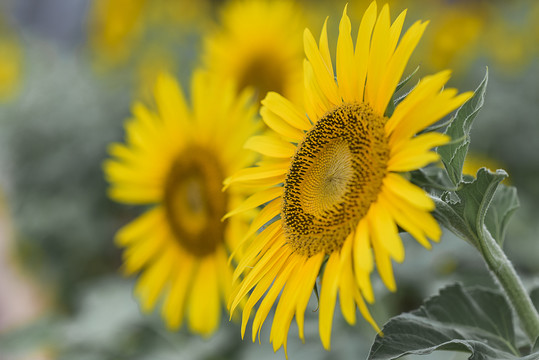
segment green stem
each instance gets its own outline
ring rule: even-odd
[[[499,245],[493,238],[487,229],[482,232],[483,237],[479,241],[480,249],[485,260],[490,270],[498,281],[510,302],[513,306],[523,326],[526,333],[533,344],[539,336],[539,315],[512,264],[508,259]]]

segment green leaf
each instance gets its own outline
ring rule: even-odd
[[[451,180],[455,186],[461,182],[462,178],[462,170],[464,162],[470,142],[470,133],[473,121],[483,104],[488,80],[488,67],[484,78],[479,86],[475,91],[473,97],[470,99],[459,108],[450,124],[444,132],[451,137],[452,141],[448,144],[438,148],[438,152]]]
[[[470,360],[518,359],[520,355],[516,347],[512,313],[503,295],[490,289],[480,288],[462,288],[458,283],[442,289],[438,295],[426,300],[422,306],[417,310],[394,317],[382,328],[383,336],[377,336],[369,354],[369,359],[375,360],[388,359],[396,359],[408,354],[425,355],[437,350],[447,350],[467,352],[471,354]]]
[[[450,191],[455,190],[454,186],[449,179],[446,171],[442,168],[435,166],[430,166],[410,172],[410,178],[411,182],[418,186],[423,188],[431,192],[438,192],[435,190]]]
[[[419,66],[417,66],[415,70],[411,73],[397,85],[395,92],[396,93],[402,89],[411,79],[418,71],[419,70]]]
[[[436,204],[436,209],[434,213],[435,218],[439,221],[447,228],[479,249],[478,239],[483,238],[484,224],[486,215],[500,182],[507,177],[507,173],[503,170],[497,170],[494,174],[485,168],[481,168],[477,173],[477,178],[460,184],[460,189],[455,192],[444,192],[440,198],[433,197]],[[509,215],[505,214],[504,221],[507,222]],[[497,215],[497,212],[493,211],[491,216]],[[489,224],[495,220],[489,219]],[[504,223],[502,234],[505,229]]]
[[[393,113],[395,109],[396,106],[405,98],[407,94],[404,95],[398,98],[395,98],[395,94],[401,90],[411,79],[418,71],[419,69],[419,65],[415,70],[399,83],[396,88],[393,95],[392,99],[388,104],[386,108],[385,115],[386,117],[390,117]]]
[[[532,302],[539,313],[539,287],[535,287],[530,293],[530,297],[532,301]],[[533,349],[534,352],[539,353],[539,338],[537,338],[534,344]],[[537,357],[538,359],[539,357],[539,356]]]
[[[517,191],[515,187],[504,186],[503,184],[498,187],[487,213],[485,220],[485,224],[490,233],[500,246],[502,246],[504,241],[506,228],[509,221],[514,212],[518,209],[520,205],[518,200]]]

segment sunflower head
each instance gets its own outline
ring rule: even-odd
[[[232,271],[228,263],[228,249],[235,247],[239,232],[245,227],[243,219],[235,218],[221,221],[222,217],[244,199],[235,189],[222,193],[222,182],[226,177],[252,161],[252,155],[244,151],[242,144],[256,129],[251,93],[243,92],[238,95],[235,88],[230,82],[217,79],[202,71],[197,71],[193,77],[190,94],[192,106],[188,106],[182,90],[171,76],[164,74],[159,76],[154,92],[157,108],[153,110],[137,102],[133,107],[133,118],[126,123],[126,142],[113,144],[110,148],[111,158],[104,163],[106,177],[110,184],[109,196],[118,202],[149,206],[148,211],[116,233],[116,243],[123,248],[124,271],[128,274],[140,273],[135,290],[144,311],[152,310],[159,299],[163,300],[162,316],[171,329],[179,328],[186,317],[191,331],[207,337],[218,328],[222,300],[229,297],[232,281]]]
[[[422,131],[465,102],[472,93],[457,95],[457,90],[443,87],[449,78],[448,70],[425,78],[395,107],[390,117],[385,114],[411,55],[427,26],[426,22],[417,21],[401,36],[406,10],[391,23],[388,5],[384,5],[378,14],[376,2],[372,2],[364,14],[358,29],[355,45],[351,33],[351,23],[345,7],[339,26],[334,68],[327,35],[327,22],[323,25],[318,44],[307,28],[304,33],[304,102],[292,101],[275,92],[268,93],[262,103],[261,113],[264,121],[275,133],[251,138],[245,146],[265,156],[259,165],[243,170],[228,178],[226,183],[263,187],[233,213],[263,204],[264,208],[253,222],[258,230],[236,269],[234,277],[244,276],[233,292],[230,302],[232,312],[246,295],[247,300],[243,313],[243,332],[255,303],[260,302],[253,323],[253,341],[280,292],[270,335],[275,350],[285,345],[289,326],[295,315],[302,339],[305,309],[322,266],[319,314],[319,332],[324,347],[329,349],[333,313],[338,293],[343,315],[350,324],[355,323],[357,309],[379,331],[364,301],[374,301],[370,277],[374,264],[389,290],[396,289],[391,261],[404,261],[404,248],[398,233],[398,226],[408,232],[427,248],[431,247],[429,239],[438,241],[442,232],[430,213],[435,205],[426,192],[408,181],[404,174],[423,167],[439,158],[432,148],[450,141],[444,134]]]
[[[300,15],[302,11],[297,4],[284,0],[273,1],[265,0],[236,0],[231,2],[223,8],[221,19],[221,26],[217,28],[205,39],[203,60],[208,68],[222,76],[236,80],[240,89],[252,86],[258,95],[259,99],[263,98],[268,91],[276,91],[290,97],[300,97],[301,85],[302,60],[301,33],[305,22]]]

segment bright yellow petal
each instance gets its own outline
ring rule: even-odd
[[[139,278],[135,287],[135,293],[140,298],[141,306],[141,311],[146,312],[152,310],[157,300],[162,293],[164,287],[170,275],[176,259],[174,252],[163,252],[161,256],[153,263],[145,269],[140,278]]]
[[[260,255],[263,248],[282,232],[281,223],[276,221],[269,225],[262,231],[256,237],[240,260],[234,271],[233,276],[234,282],[246,269],[246,268],[253,265],[252,262],[256,257]],[[279,250],[276,247],[274,250],[275,251]]]
[[[333,69],[333,68],[330,51],[329,48],[327,30],[327,26],[328,18],[330,17],[326,17],[322,29],[320,36],[319,43],[319,47],[320,53],[327,68],[329,69]]]
[[[351,35],[351,21],[346,13],[347,9],[347,5],[346,5],[343,12],[339,27],[339,35],[337,44],[336,63],[336,72],[340,95],[345,102],[352,102],[356,100],[357,86],[356,69],[354,65],[354,50]]]
[[[255,193],[249,197],[239,206],[235,209],[225,215],[223,219],[225,219],[245,211],[250,210],[254,208],[264,204],[282,195],[283,191],[283,187],[272,187]]]
[[[281,135],[286,138],[297,141],[301,140],[304,136],[304,132],[293,126],[271,111],[266,107],[262,107],[260,111],[263,120],[266,125],[277,133]]]
[[[378,271],[383,282],[389,290],[393,292],[396,291],[396,285],[395,280],[393,275],[393,271],[391,261],[389,255],[383,246],[379,241],[373,240],[372,242],[375,258],[376,263]],[[371,230],[372,233],[374,230]]]
[[[155,99],[164,124],[171,134],[182,134],[189,126],[189,114],[183,93],[176,80],[170,75],[162,72],[158,77],[155,89]]]
[[[439,240],[441,236],[441,230],[438,224],[431,214],[423,209],[419,208],[413,200],[413,198],[404,199],[400,193],[397,193],[395,189],[389,187],[383,190],[390,204],[400,211],[408,220],[423,230],[424,233],[431,239],[435,241]]]
[[[252,339],[253,343],[256,339],[256,336],[259,332],[269,312],[273,306],[286,281],[288,280],[291,272],[296,264],[292,257],[287,257],[282,269],[277,274],[273,283],[260,304],[257,312],[253,321]],[[288,328],[275,329],[278,332],[288,332]]]
[[[220,319],[220,315],[221,309],[220,305],[219,288],[217,277],[217,271],[214,257],[210,255],[201,260],[196,274],[194,279],[189,298],[188,324],[191,331],[206,337],[210,335],[217,329]]]
[[[412,25],[402,38],[395,52],[388,63],[386,71],[382,79],[382,82],[378,94],[378,108],[380,111],[384,111],[393,95],[405,69],[410,57],[421,37],[428,23],[421,23],[418,21]]]
[[[167,227],[161,226],[155,228],[150,235],[142,237],[131,245],[124,251],[123,256],[124,261],[123,268],[125,274],[127,275],[132,274],[140,270],[149,263],[161,252],[163,248],[169,245],[171,240],[175,241]]]
[[[285,121],[290,125],[300,130],[309,130],[312,126],[311,124],[303,112],[297,106],[293,104],[287,99],[277,93],[273,92],[268,92],[264,100],[262,100],[262,104],[274,113]]]
[[[263,136],[254,136],[248,139],[244,146],[247,149],[249,149],[270,157],[283,158],[289,158],[293,156],[296,150],[296,146],[286,141],[280,139],[274,136],[261,135]]]
[[[333,69],[328,68],[317,46],[315,39],[309,30],[305,28],[304,35],[304,50],[307,58],[312,65],[315,78],[323,93],[329,102],[335,105],[340,103],[340,98],[338,92],[337,86],[334,80],[334,76]]]
[[[331,105],[322,92],[316,81],[312,65],[306,59],[304,62],[304,82],[305,90],[304,95],[307,114],[313,123],[317,122],[321,118],[326,114]]]
[[[120,246],[126,246],[131,244],[135,241],[147,235],[154,230],[155,227],[164,225],[163,216],[164,218],[163,207],[158,206],[147,211],[131,222],[120,229],[115,236],[115,243]]]
[[[373,108],[377,105],[377,101],[378,91],[380,87],[382,77],[386,69],[387,62],[390,55],[389,43],[390,39],[390,23],[389,8],[386,3],[382,8],[373,31],[372,38],[367,75],[365,95],[368,102]],[[382,114],[385,112],[375,108],[378,114]]]
[[[385,209],[377,202],[371,204],[367,218],[369,222],[370,228],[372,231],[373,241],[381,245],[394,260],[400,263],[404,260],[405,253],[401,238],[398,234],[398,230],[394,220],[386,209]]]
[[[353,257],[356,280],[361,290],[364,297],[371,303],[374,301],[374,296],[370,280],[369,275],[373,268],[374,264],[370,242],[369,226],[365,217],[359,223],[355,231],[355,235],[353,250]]]
[[[296,307],[296,320],[299,332],[299,337],[304,341],[304,314],[313,290],[316,279],[319,273],[322,262],[325,254],[321,252],[307,259],[305,262],[301,272],[304,276],[304,281],[301,282],[298,287]]]
[[[333,252],[330,256],[326,264],[321,285],[320,308],[319,321],[319,334],[324,348],[329,351],[330,349],[330,342],[332,325],[339,281],[340,281],[340,254],[337,252]]]
[[[375,1],[373,0],[365,12],[362,18],[358,32],[356,43],[355,54],[354,54],[357,72],[357,84],[358,88],[357,101],[362,102],[364,98],[365,83],[370,55],[370,48],[372,33],[376,21],[377,13],[377,6]]]
[[[339,295],[341,310],[344,318],[350,325],[354,325],[356,321],[356,310],[354,298],[354,294],[358,288],[354,280],[351,251],[352,251],[352,244],[354,241],[353,233],[345,242],[341,250],[341,272],[339,284]]]
[[[267,180],[271,181],[275,178],[284,178],[284,177],[288,170],[288,167],[282,166],[281,164],[277,164],[273,166],[269,165],[256,167],[252,167],[240,170],[235,174],[224,180],[225,187],[229,186],[232,183],[257,184],[257,180],[258,181],[262,182],[267,179]]]
[[[126,204],[131,204],[135,205],[140,204],[153,204],[158,203],[162,200],[163,189],[160,187],[149,187],[129,186],[116,186],[112,185],[107,192],[109,197],[114,200]]]
[[[390,173],[383,179],[384,186],[392,192],[404,200],[412,204],[417,208],[429,211],[434,210],[435,206],[433,201],[423,189],[411,183],[400,175],[398,174]]]
[[[390,202],[386,192],[382,192],[379,196],[378,200],[382,206],[385,206],[400,227],[402,228],[418,241],[421,245],[428,249],[432,247],[430,243],[427,239],[423,231],[423,229],[412,220],[411,221],[410,216],[396,207]]]
[[[193,271],[195,267],[195,261],[193,257],[176,250],[171,251],[177,251],[178,256],[176,263],[176,267],[171,274],[171,282],[170,289],[163,306],[162,311],[162,315],[167,325],[170,330],[176,330],[181,327],[184,317],[186,300],[188,296],[193,277]]]

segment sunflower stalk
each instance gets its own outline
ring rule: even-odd
[[[491,273],[501,287],[520,320],[527,335],[533,344],[539,337],[539,315],[512,264],[510,260],[506,257],[505,253],[486,228],[484,228],[478,240],[479,249]]]

